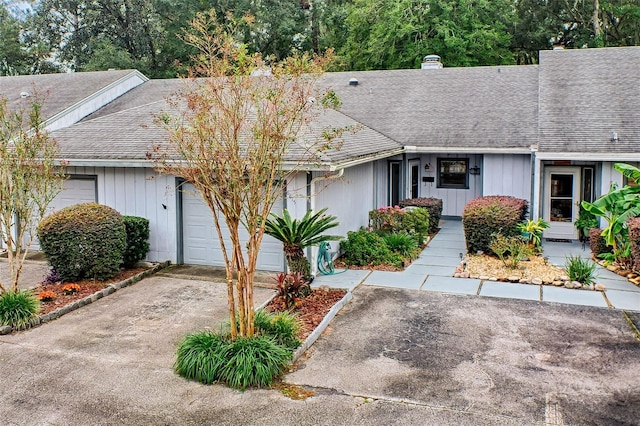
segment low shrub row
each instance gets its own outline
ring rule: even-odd
[[[402,207],[418,207],[425,208],[428,212],[429,216],[429,227],[428,232],[431,234],[435,233],[438,229],[439,223],[442,215],[443,205],[442,199],[432,198],[415,198],[403,200],[398,204]]]
[[[369,212],[369,223],[373,231],[387,233],[405,233],[416,234],[418,238],[423,240],[428,235],[430,226],[430,218],[428,210],[424,208],[405,209],[398,206],[385,206]]]
[[[529,204],[526,200],[508,196],[485,196],[474,199],[467,203],[463,211],[462,220],[468,252],[473,253],[480,251],[490,253],[490,246],[493,236],[499,234],[505,237],[519,237],[520,233],[518,225],[526,219]]]
[[[640,218],[633,218],[628,222],[629,236],[631,247],[631,253],[633,270],[640,273]]]
[[[612,247],[607,246],[605,239],[602,235],[602,228],[593,228],[589,230],[589,238],[590,248],[593,255],[598,259],[600,254],[608,253],[612,253]]]
[[[419,254],[420,250],[419,238],[417,234],[410,234],[405,232],[391,233],[378,232],[362,228],[357,231],[348,232],[346,240],[341,241],[342,259],[347,265],[362,266],[367,266],[390,265],[399,268],[403,267],[404,259],[408,258],[413,259]]]

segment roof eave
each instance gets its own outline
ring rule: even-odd
[[[609,152],[605,153],[565,152],[542,152],[538,151],[535,157],[540,160],[565,160],[588,161],[609,161],[613,162],[628,161],[640,161],[640,152],[613,153]]]
[[[516,147],[502,148],[480,147],[451,147],[417,146],[404,146],[404,152],[409,153],[421,154],[438,153],[478,154],[530,154],[533,148],[529,147]]]

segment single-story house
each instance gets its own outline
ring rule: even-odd
[[[445,216],[460,216],[466,203],[477,196],[502,194],[524,198],[530,201],[532,218],[542,217],[551,223],[546,238],[576,239],[574,224],[578,214],[578,203],[606,193],[612,183],[622,183],[622,179],[613,169],[613,162],[640,163],[640,47],[541,51],[539,65],[460,68],[434,67],[429,69],[327,73],[322,84],[336,91],[342,102],[339,111],[328,111],[313,127],[359,125],[361,131],[345,134],[342,149],[324,153],[322,159],[292,180],[276,210],[286,208],[299,218],[309,209],[327,208],[342,223],[335,232],[344,234],[368,223],[368,210],[415,197],[435,197],[443,199]],[[179,263],[220,265],[222,261],[209,212],[197,195],[173,176],[158,175],[146,155],[151,146],[167,138],[163,131],[152,123],[155,115],[165,107],[165,97],[181,89],[182,80],[148,80],[135,71],[110,71],[102,73],[65,74],[68,83],[52,85],[49,100],[87,105],[91,94],[82,94],[78,100],[55,94],[88,85],[83,74],[96,75],[95,93],[123,79],[122,93],[63,124],[50,127],[69,165],[70,180],[53,209],[74,202],[93,200],[112,206],[124,214],[147,217],[151,222],[150,260],[169,260]],[[60,75],[0,78],[0,93],[15,103],[31,78],[38,87]],[[261,253],[259,267],[266,270],[282,270],[285,265],[280,243],[266,237]],[[50,112],[50,117],[67,110],[59,106]],[[124,77],[140,79],[134,84]]]

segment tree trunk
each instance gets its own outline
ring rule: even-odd
[[[291,273],[299,273],[309,282],[311,274],[310,271],[310,265],[308,260],[307,260],[301,247],[297,245],[285,245],[284,250],[287,264]]]

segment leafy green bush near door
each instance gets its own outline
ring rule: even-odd
[[[348,265],[363,266],[376,266],[385,264],[397,267],[402,267],[403,259],[401,255],[392,251],[387,244],[383,236],[379,233],[362,228],[357,231],[348,232],[346,239],[341,242],[341,249],[343,252],[341,259]]]

